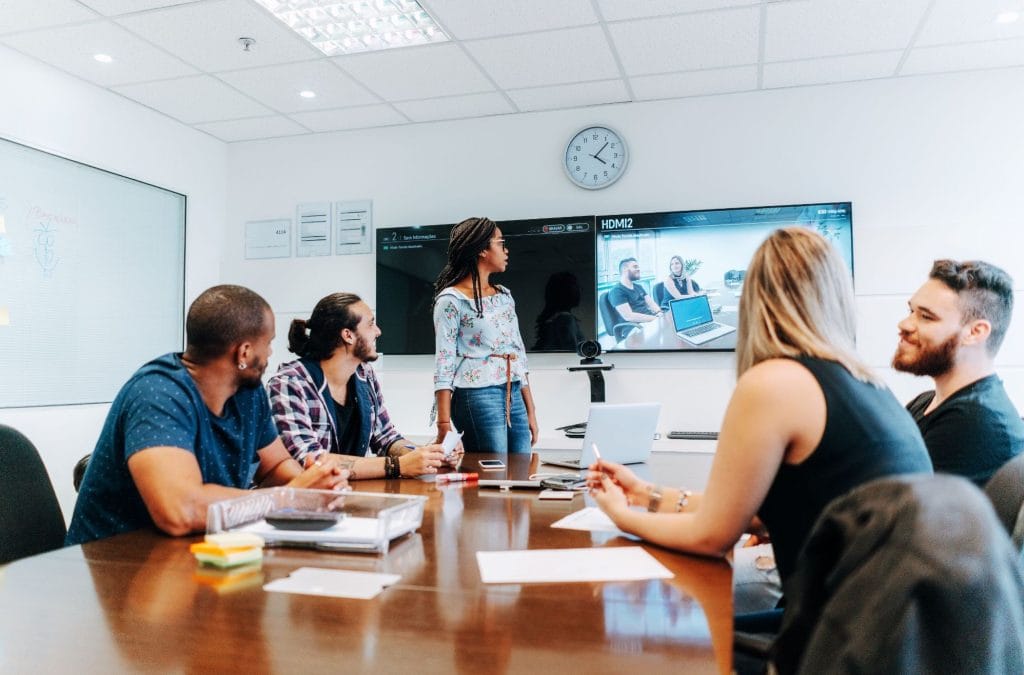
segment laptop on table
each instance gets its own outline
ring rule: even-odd
[[[593,404],[590,409],[583,445],[580,458],[575,460],[543,460],[546,464],[580,470],[585,469],[596,461],[593,445],[597,445],[603,459],[623,464],[646,463],[652,450],[661,404],[657,403],[636,403],[632,404]]]
[[[693,345],[698,346],[733,332],[737,329],[727,325],[718,323],[713,320],[713,314],[708,295],[695,295],[672,300],[669,304],[677,336]]]

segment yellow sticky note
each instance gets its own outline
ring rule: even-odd
[[[9,308],[5,307],[0,307],[0,326],[6,326],[10,324]]]

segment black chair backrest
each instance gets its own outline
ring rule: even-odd
[[[73,469],[73,485],[76,492],[78,493],[91,457],[91,452],[82,457],[75,465]]]
[[[608,292],[604,292],[599,299],[599,308],[602,320],[606,333],[617,341],[621,340],[631,331],[636,327],[636,324],[627,322],[619,313],[611,303]]]
[[[658,282],[653,286],[652,293],[655,303],[664,310],[668,310],[669,295],[666,291],[664,282]]]
[[[992,502],[997,515],[1009,534],[1018,552],[1024,552],[1024,452],[1004,464],[992,477],[984,487],[984,491]]]
[[[970,482],[959,476],[922,474],[874,480],[833,501],[819,518],[803,548],[794,571],[786,581],[786,608],[781,629],[773,648],[772,660],[779,673],[967,672],[1024,673],[1024,574],[1008,539],[985,496]]]
[[[62,512],[45,467],[34,445],[23,434],[8,426],[0,425],[0,564],[62,547],[66,531]]]

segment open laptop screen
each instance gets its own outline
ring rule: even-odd
[[[712,321],[712,312],[708,296],[701,295],[673,300],[670,305],[676,331],[683,331]]]

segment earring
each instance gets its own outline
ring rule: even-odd
[[[244,362],[240,361],[238,364],[238,369],[240,370],[244,370],[247,368],[247,364]]]

